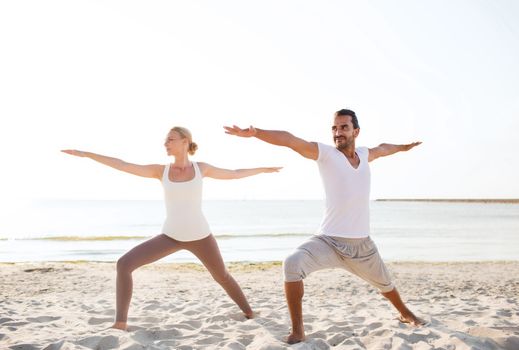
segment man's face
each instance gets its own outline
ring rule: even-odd
[[[340,150],[345,149],[353,145],[354,147],[355,138],[358,136],[360,129],[354,129],[353,122],[352,124],[351,116],[337,116],[334,118],[334,122],[332,126],[332,130],[334,141],[336,148]]]

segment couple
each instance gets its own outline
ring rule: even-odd
[[[305,339],[302,310],[302,300],[304,292],[303,279],[313,271],[328,268],[343,268],[358,276],[377,288],[399,311],[399,321],[418,326],[424,324],[405,305],[394,285],[373,241],[369,238],[369,203],[370,177],[369,162],[401,151],[407,151],[420,144],[420,142],[403,145],[381,144],[375,148],[355,147],[355,140],[361,130],[354,111],[343,109],[335,113],[331,130],[335,147],[303,140],[285,131],[274,131],[255,128],[224,127],[228,134],[243,137],[254,137],[271,144],[288,147],[305,157],[316,161],[323,181],[325,192],[325,213],[318,233],[298,247],[283,263],[286,299],[292,323],[291,333],[286,340],[290,345]],[[190,161],[188,155],[193,155],[197,148],[188,129],[175,127],[170,130],[164,143],[168,156],[174,156],[174,162],[167,165],[139,165],[125,162],[119,159],[76,150],[63,150],[63,152],[76,156],[89,158],[113,168],[139,176],[160,179],[164,188],[167,215],[161,234],[135,247],[117,261],[116,296],[116,318],[113,328],[126,330],[128,311],[132,294],[132,272],[139,267],[151,263],[179,250],[186,249],[195,255],[243,312],[246,318],[253,318],[254,314],[240,287],[226,269],[216,241],[201,210],[202,190],[202,177],[220,179],[236,179],[263,173],[278,172],[280,167],[269,167],[233,170],[218,168],[206,163]]]

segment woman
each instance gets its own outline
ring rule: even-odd
[[[208,177],[219,179],[237,179],[263,173],[278,172],[281,168],[273,167],[230,170],[215,167],[206,163],[191,162],[188,155],[193,155],[198,147],[192,140],[191,132],[184,127],[175,127],[170,130],[164,143],[168,156],[174,156],[174,162],[167,165],[139,165],[125,162],[119,159],[88,152],[73,150],[62,150],[67,154],[89,158],[113,168],[139,176],[158,179],[163,183],[167,215],[161,234],[135,247],[119,259],[117,263],[116,294],[116,319],[112,328],[127,330],[127,316],[132,294],[132,272],[139,267],[153,262],[182,249],[190,251],[201,261],[215,279],[239,307],[247,318],[253,318],[253,313],[240,287],[226,269],[216,241],[201,210],[202,188],[202,177]]]

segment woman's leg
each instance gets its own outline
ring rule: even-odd
[[[222,258],[216,241],[212,234],[211,235],[201,240],[190,242],[186,245],[186,249],[192,252],[201,261],[211,274],[215,281],[220,284],[231,298],[241,309],[247,318],[253,318],[253,312],[248,302],[239,285],[230,274],[226,268]]]
[[[139,267],[153,262],[174,252],[179,250],[180,246],[179,242],[163,234],[159,235],[146,241],[132,249],[120,258],[117,262],[116,295],[116,317],[115,324],[111,327],[125,330],[127,327],[127,316],[132,294],[133,285],[132,276],[132,272]]]

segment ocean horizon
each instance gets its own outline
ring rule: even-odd
[[[489,200],[459,199],[384,199],[371,201],[371,236],[375,241],[383,258],[389,261],[466,261],[519,260],[519,201],[512,199]],[[128,250],[140,243],[160,233],[165,214],[163,200],[38,200],[20,207],[0,223],[0,262],[53,261],[115,261]],[[203,204],[203,209],[213,233],[217,240],[225,261],[281,261],[297,246],[317,232],[323,211],[323,200],[206,200]],[[161,260],[169,262],[198,262],[190,252],[181,251]]]

